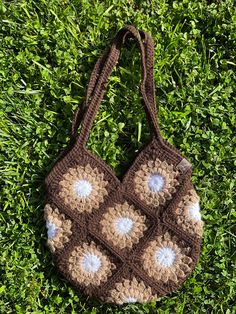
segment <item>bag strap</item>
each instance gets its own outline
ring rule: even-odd
[[[142,78],[140,88],[142,98],[149,123],[155,134],[155,135],[159,136],[159,130],[157,120],[155,97],[155,92],[153,72],[153,63],[154,47],[152,39],[150,35],[142,31],[139,32],[134,26],[124,26],[117,34],[113,41],[110,49],[106,49],[97,62],[93,70],[87,91],[85,101],[82,110],[77,109],[74,116],[72,126],[72,135],[76,137],[77,129],[83,115],[84,116],[81,131],[78,140],[80,144],[84,145],[88,139],[89,133],[91,127],[96,113],[103,96],[108,78],[117,62],[119,58],[122,46],[126,39],[126,38],[131,37],[135,39],[141,52]],[[142,36],[144,39],[144,46],[142,42]],[[86,113],[84,114],[85,109],[87,109]]]
[[[101,73],[109,54],[109,47],[107,47],[98,59],[95,65],[91,75],[87,90],[85,99],[82,105],[78,107],[73,116],[72,123],[72,137],[76,137],[78,128],[81,122],[85,110],[88,106],[90,98],[96,87]],[[155,88],[154,75],[154,45],[152,37],[146,32],[139,30],[140,34],[144,39],[145,57],[147,72],[146,89],[150,91],[147,96],[149,97],[149,101],[154,104],[153,108],[156,110]]]
[[[154,105],[153,109],[157,110],[156,103],[155,94],[155,90],[154,71],[154,43],[152,37],[147,32],[141,31],[140,31],[141,34],[144,38],[145,55],[146,65],[147,74],[146,87],[147,95],[150,102]]]
[[[86,96],[84,101],[81,106],[78,107],[75,112],[73,116],[72,123],[72,136],[76,137],[77,131],[83,117],[84,112],[85,110],[88,106],[91,95],[95,92],[95,88],[97,85],[99,78],[100,75],[104,66],[105,66],[105,62],[108,57],[109,53],[109,47],[107,47],[104,51],[103,53],[98,59],[91,74],[90,79],[86,93]]]

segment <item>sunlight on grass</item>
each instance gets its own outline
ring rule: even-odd
[[[19,0],[0,2],[1,22],[0,42],[0,114],[1,160],[0,170],[2,191],[1,195],[0,228],[1,254],[0,313],[57,313],[118,313],[185,313],[235,313],[235,294],[236,288],[233,263],[235,248],[235,168],[236,164],[235,113],[235,91],[236,15],[234,0],[210,2],[193,0],[189,1],[132,1],[117,0],[101,1],[55,0],[51,1]],[[204,240],[200,260],[195,271],[177,291],[150,304],[119,307],[101,304],[78,293],[57,273],[51,255],[45,246],[46,238],[45,222],[43,218],[44,190],[43,181],[58,155],[67,145],[70,137],[72,112],[82,103],[93,66],[100,54],[123,24],[132,24],[152,34],[155,44],[155,80],[159,119],[162,135],[184,153],[194,166],[193,181],[201,198],[201,208],[205,226]],[[93,126],[88,143],[89,149],[102,158],[121,176],[128,161],[135,156],[136,152],[148,139],[150,134],[139,96],[139,83],[141,75],[139,51],[130,41],[123,49],[120,61],[109,80],[107,91]]]

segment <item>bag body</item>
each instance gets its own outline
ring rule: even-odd
[[[72,284],[87,295],[96,297],[105,302],[120,304],[134,302],[148,302],[173,291],[191,274],[199,258],[203,228],[199,205],[199,198],[191,182],[192,166],[180,152],[165,141],[160,134],[157,118],[153,72],[153,62],[154,48],[152,39],[148,33],[138,30],[132,26],[126,26],[117,33],[110,48],[106,49],[97,62],[92,73],[83,107],[75,112],[72,124],[72,142],[48,174],[45,181],[47,194],[44,215],[46,222],[48,238],[47,242],[60,273]],[[141,51],[142,77],[140,88],[143,103],[152,134],[151,141],[145,145],[122,178],[118,178],[110,167],[85,147],[94,118],[105,91],[107,80],[119,58],[122,45],[130,37],[134,39]],[[81,126],[80,134],[76,135],[80,122]]]

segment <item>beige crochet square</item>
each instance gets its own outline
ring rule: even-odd
[[[173,165],[168,164],[166,161],[162,161],[158,158],[154,160],[150,160],[146,163],[141,165],[139,169],[135,174],[134,179],[134,188],[135,192],[139,198],[147,204],[157,207],[164,204],[166,201],[171,199],[173,194],[176,190],[176,186],[180,183],[177,180],[179,173],[176,169],[175,171]]]
[[[146,218],[144,215],[132,205],[130,205],[126,202],[122,203],[122,204],[118,203],[113,206],[108,208],[105,214],[103,214],[100,224],[101,226],[103,235],[115,246],[121,249],[127,248],[131,248],[134,244],[139,242],[140,238],[143,236],[144,232],[147,228],[145,224]]]

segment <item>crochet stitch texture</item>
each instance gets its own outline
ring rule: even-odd
[[[131,26],[126,26],[119,31],[110,48],[98,59],[90,79],[85,102],[86,112],[77,110],[72,123],[72,136],[74,140],[56,163],[45,179],[47,195],[44,215],[48,232],[48,244],[59,270],[69,282],[89,296],[95,296],[106,302],[112,302],[118,304],[140,302],[148,302],[173,291],[191,274],[199,258],[203,228],[199,204],[199,198],[191,182],[192,166],[181,153],[169,144],[161,137],[157,120],[153,71],[153,43],[150,35]],[[129,36],[135,39],[141,52],[142,72],[141,93],[152,133],[152,139],[139,153],[121,181],[107,164],[87,150],[86,143],[95,115],[104,93],[104,87],[113,68],[119,58],[122,44]],[[83,117],[80,135],[76,133],[79,123],[81,112]]]

